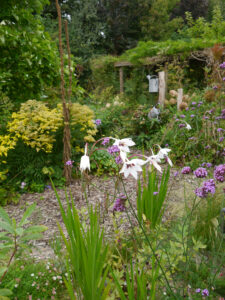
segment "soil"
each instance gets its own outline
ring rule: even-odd
[[[48,188],[43,193],[23,194],[18,205],[9,205],[5,208],[9,215],[19,221],[27,207],[35,202],[37,205],[35,210],[30,219],[31,225],[44,225],[49,228],[43,234],[43,239],[39,240],[33,242],[33,250],[31,255],[38,260],[46,260],[54,257],[54,252],[51,246],[52,242],[59,236],[58,222],[66,235],[66,231],[61,216],[58,202],[55,193],[53,189]],[[104,229],[105,235],[108,240],[112,240],[115,236],[115,225],[113,225],[113,204],[115,197],[115,177],[102,176],[104,177],[89,177],[89,186],[87,194],[87,198],[88,204],[91,204],[99,210],[101,218],[101,225]],[[194,198],[193,190],[197,187],[197,182],[192,175],[183,175],[173,176],[176,170],[172,170],[169,185],[169,192],[165,203],[166,207],[163,218],[163,222],[182,212],[184,204],[184,192],[187,198]],[[87,203],[83,195],[81,181],[76,179],[67,189],[71,196],[82,218],[87,214]],[[136,225],[137,221],[128,207],[127,212],[117,213],[114,215],[118,215],[117,224],[119,231],[129,232],[131,229],[131,223]],[[134,207],[136,207],[137,183],[133,177],[129,176],[124,182],[127,193]],[[65,208],[66,202],[65,190],[61,189],[57,191]],[[122,190],[121,185],[117,193]],[[128,218],[129,214],[130,222]]]

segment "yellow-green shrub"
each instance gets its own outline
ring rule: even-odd
[[[11,135],[21,139],[25,144],[30,146],[36,149],[36,151],[43,150],[46,152],[51,152],[55,138],[52,133],[57,131],[59,127],[61,127],[63,123],[62,120],[62,112],[58,109],[49,109],[46,104],[35,100],[29,100],[22,104],[20,110],[16,113],[12,113],[12,121],[8,123],[8,130]]]
[[[47,107],[47,105],[39,101],[33,100],[29,100],[22,104],[20,109],[18,112],[14,112],[11,117],[12,121],[8,122],[7,129],[9,134],[4,136],[0,136],[0,156],[7,156],[8,149],[13,149],[19,138],[27,145],[35,149],[37,152],[41,150],[47,153],[52,152],[53,144],[56,139],[55,133],[63,126],[62,104],[58,104],[57,108],[51,109]],[[93,121],[94,117],[94,113],[88,106],[77,103],[74,103],[70,105],[71,126],[72,136],[72,142],[74,142],[78,139],[81,141],[91,142],[95,141],[93,137],[97,131],[96,126]]]

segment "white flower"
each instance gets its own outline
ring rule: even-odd
[[[159,161],[160,163],[160,160],[157,155],[153,155],[153,156],[148,157],[147,161],[151,163],[149,164],[151,164],[160,172],[162,172],[161,168],[158,163]]]
[[[185,121],[184,121],[186,125],[186,127],[184,127],[188,130],[191,130],[193,128]]]
[[[80,168],[81,172],[86,171],[84,170],[89,169],[90,172],[90,161],[89,156],[85,155],[87,154],[87,143],[85,146],[85,152],[84,156],[81,157],[80,166]]]
[[[119,151],[130,152],[129,146],[130,147],[135,145],[135,144],[132,140],[131,138],[119,139],[112,138],[115,140],[115,141],[113,145],[119,146],[117,147],[121,150]]]
[[[166,160],[170,165],[171,166],[173,165],[172,162],[168,156],[168,153],[172,150],[168,148],[161,148],[158,144],[158,146],[160,149],[160,150],[157,155],[159,159],[161,159],[165,158]]]
[[[125,178],[126,178],[130,175],[132,175],[137,181],[137,177],[139,171],[140,173],[142,170],[141,166],[148,162],[140,159],[133,159],[129,161],[128,158],[124,163],[122,168],[120,172],[120,173],[124,173]]]
[[[34,273],[32,273],[31,275],[33,278],[34,274]]]

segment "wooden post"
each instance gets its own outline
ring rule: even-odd
[[[166,90],[166,79],[165,72],[163,71],[161,72],[159,72],[159,97],[158,102],[160,105],[160,106],[164,107],[165,100]]]
[[[124,88],[123,73],[123,67],[121,67],[119,68],[120,82],[120,93],[123,93],[124,92]]]
[[[179,89],[178,89],[177,104],[177,110],[180,110],[180,105],[182,101],[183,97],[183,89],[181,88]]]

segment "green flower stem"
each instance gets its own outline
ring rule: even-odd
[[[159,266],[166,281],[168,287],[174,298],[174,299],[178,299],[177,298],[172,289],[165,273],[157,256],[152,246],[150,241],[149,240],[145,230],[138,217],[132,205],[128,196],[125,187],[123,179],[122,182],[125,194],[126,194],[127,198],[128,201],[133,214],[138,222],[139,225],[145,237],[147,242],[148,242],[150,249],[151,249],[154,256]]]

